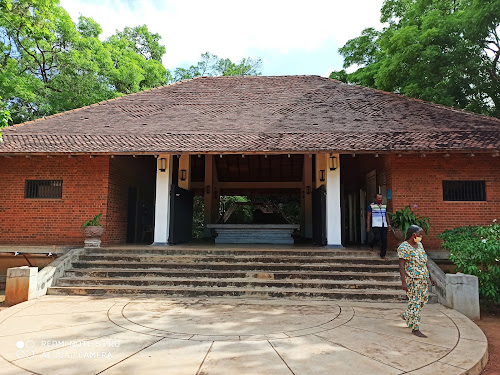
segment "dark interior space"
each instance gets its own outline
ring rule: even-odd
[[[340,156],[341,164],[341,173],[342,195],[341,203],[342,219],[342,243],[346,245],[358,245],[365,244],[367,240],[366,231],[366,213],[367,205],[373,201],[374,195],[379,192],[383,194],[384,202],[387,202],[386,190],[387,191],[386,155],[365,154],[355,155],[348,154]]]

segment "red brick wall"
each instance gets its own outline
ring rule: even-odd
[[[8,158],[0,157],[0,226],[1,230],[0,243],[5,244],[31,244],[46,245],[59,244],[72,245],[83,244],[83,238],[80,227],[83,222],[92,218],[95,214],[103,212],[102,224],[106,225],[106,208],[109,158],[105,157],[97,157],[92,159],[88,156],[79,156],[74,158],[37,156],[30,158],[20,157]],[[63,194],[62,199],[25,199],[25,179],[63,180]]]
[[[463,154],[446,157],[440,153],[423,158],[417,155],[413,156],[391,157],[391,183],[393,191],[392,210],[398,210],[407,205],[419,205],[414,210],[417,214],[430,217],[430,230],[429,237],[424,239],[425,247],[431,249],[440,249],[440,241],[435,236],[447,229],[467,225],[487,225],[494,219],[500,219],[500,158],[495,158],[490,155],[478,155],[471,157]],[[457,202],[443,201],[442,190],[442,180],[486,180],[486,202]]]
[[[128,184],[129,176],[127,172],[127,163],[123,157],[110,159],[109,182],[109,191],[107,203],[108,207],[108,220],[109,220],[103,240],[104,243],[114,244],[122,242],[126,242],[127,218],[128,208]]]
[[[128,188],[133,186],[138,188],[138,205],[146,199],[151,207],[154,203],[154,192],[155,160],[151,157],[97,157],[92,159],[87,156],[49,158],[38,156],[30,158],[20,157],[0,158],[0,243],[5,244],[76,245],[83,244],[80,224],[103,211],[102,223],[106,228],[103,244],[123,243],[126,239],[128,204]],[[415,210],[418,214],[430,217],[431,223],[430,237],[425,239],[426,248],[435,249],[440,248],[440,241],[434,237],[445,230],[464,225],[488,224],[494,219],[500,219],[500,158],[494,158],[489,155],[478,155],[471,157],[464,155],[452,155],[446,158],[442,155],[428,155],[425,159],[418,156],[393,156],[376,160],[369,156],[352,166],[351,172],[344,176],[355,174],[363,177],[358,180],[353,176],[353,185],[362,184],[364,177],[362,167],[386,170],[388,188],[392,188],[394,198],[389,201],[389,208],[394,211],[408,205],[419,205]],[[486,180],[487,202],[443,202],[442,197],[442,180]],[[46,199],[25,199],[25,179],[46,179],[63,180],[63,198],[58,200]],[[140,207],[137,214],[140,218]]]
[[[71,158],[61,156],[48,158],[40,156],[30,158],[20,157],[0,158],[0,229],[1,227],[0,244],[83,245],[83,237],[80,225],[102,211],[101,223],[105,228],[105,233],[102,239],[103,245],[122,243],[126,242],[128,206],[128,189],[135,186],[138,190],[138,204],[146,200],[151,208],[154,204],[155,174],[155,160],[152,156],[142,157],[121,156],[114,158],[102,156],[94,158],[83,156]],[[63,199],[25,199],[25,183],[26,179],[63,180]]]
[[[393,180],[392,157],[389,155],[385,155],[383,161],[384,159],[384,168],[386,175],[386,185],[387,191],[391,190],[393,189],[392,180]],[[393,199],[387,199],[387,210],[391,212],[393,212]]]

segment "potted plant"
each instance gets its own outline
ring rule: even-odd
[[[419,225],[428,235],[429,227],[429,217],[419,217],[411,210],[409,205],[398,211],[394,213],[389,213],[391,224],[391,229],[396,239],[400,241],[404,240],[406,233],[408,229],[411,225]]]
[[[100,247],[101,242],[100,238],[104,232],[104,228],[99,222],[102,216],[102,212],[93,217],[93,219],[87,221],[82,224],[82,230],[85,238],[84,247]]]

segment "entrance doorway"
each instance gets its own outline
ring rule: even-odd
[[[313,237],[313,243],[322,246],[326,245],[327,240],[326,235],[326,190],[324,185],[322,185],[313,191],[312,201]]]
[[[368,238],[366,230],[367,207],[374,199],[375,194],[382,193],[384,198],[384,204],[387,200],[385,194],[389,182],[386,178],[387,174],[387,155],[365,154],[363,155],[341,155],[341,161],[342,165],[341,174],[342,183],[344,190],[342,198],[343,204],[345,208],[346,221],[343,231],[343,236],[346,244],[355,245],[362,245],[367,243]]]
[[[293,154],[238,154],[196,155],[186,153],[179,155],[160,155],[157,164],[159,182],[159,187],[164,194],[156,196],[156,204],[165,210],[164,214],[157,212],[156,217],[162,226],[155,226],[155,242],[166,243],[168,237],[170,243],[181,243],[191,240],[193,231],[201,234],[201,209],[203,209],[203,236],[207,239],[213,239],[215,230],[223,209],[221,201],[229,197],[245,197],[251,202],[269,199],[273,202],[279,201],[286,217],[293,216],[291,227],[301,229],[293,236],[304,243],[314,243],[322,245],[342,246],[341,226],[345,217],[343,209],[339,154],[320,153],[315,155]],[[167,168],[163,167],[162,160],[169,163]],[[290,208],[294,209],[296,214],[290,215]],[[177,190],[180,186],[185,190]],[[315,201],[313,209],[313,195]]]

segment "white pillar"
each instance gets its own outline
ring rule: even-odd
[[[325,155],[327,159],[326,168],[326,172],[327,176],[326,181],[326,214],[327,236],[327,246],[342,246],[341,239],[341,203],[340,174],[340,161],[339,154],[330,154],[337,159],[336,160],[335,170],[330,170],[331,164],[330,155]]]
[[[170,217],[170,192],[172,180],[172,155],[160,155],[157,159],[157,169],[156,192],[155,220],[154,237],[154,244],[165,244],[168,242]]]

